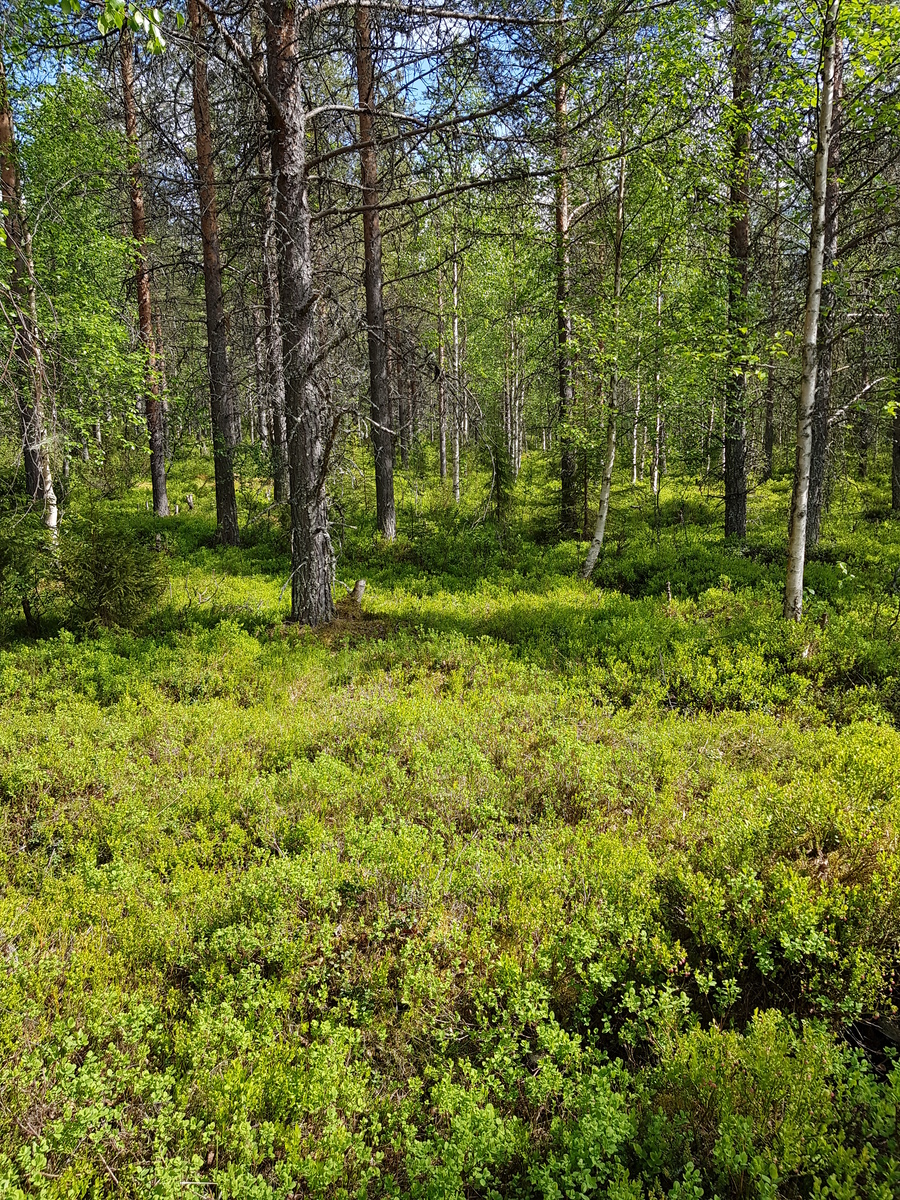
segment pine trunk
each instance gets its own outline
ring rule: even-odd
[[[746,534],[747,462],[746,425],[748,312],[747,308],[750,243],[750,211],[749,184],[752,105],[751,87],[752,13],[748,6],[750,0],[734,0],[733,19],[732,77],[733,111],[731,178],[729,202],[729,275],[728,279],[729,365],[726,386],[724,433],[725,535],[743,538]]]
[[[233,451],[238,439],[235,424],[234,393],[229,366],[217,207],[206,55],[199,0],[188,0],[187,10],[194,55],[193,94],[206,316],[208,365],[211,409],[218,537],[224,545],[235,546],[239,543],[239,533],[233,462]]]
[[[134,54],[132,34],[126,25],[122,30],[119,41],[119,50],[127,142],[130,160],[130,197],[132,232],[135,244],[135,281],[137,296],[140,338],[147,356],[147,368],[144,403],[149,438],[151,478],[154,514],[163,518],[170,514],[166,488],[165,441],[162,406],[156,373],[155,350],[152,323],[152,310],[148,260],[146,246],[146,225],[134,87]]]
[[[330,536],[325,481],[327,458],[325,446],[326,404],[316,385],[317,349],[310,210],[305,157],[306,124],[295,22],[295,9],[288,0],[266,0],[268,87],[277,105],[271,115],[273,127],[273,165],[276,181],[276,216],[281,324],[284,364],[291,523],[291,620],[315,626],[332,620],[335,612],[332,592],[335,564]]]
[[[838,221],[842,76],[842,58],[841,43],[839,38],[835,46],[834,84],[825,207],[825,241],[815,400],[812,423],[812,442],[806,540],[807,552],[818,544],[825,501],[830,447],[829,422],[833,374],[833,363],[836,320],[836,290],[834,274],[838,256]]]
[[[454,502],[459,505],[461,495],[460,482],[460,430],[461,426],[460,407],[460,391],[461,385],[459,323],[459,269],[457,249],[456,218],[454,211],[453,236],[452,289],[452,358],[453,380],[452,445],[452,479]]]
[[[387,351],[383,296],[381,231],[378,207],[374,116],[375,112],[375,90],[371,38],[370,11],[368,3],[358,3],[355,8],[356,58],[359,105],[360,163],[362,187],[366,309],[370,385],[370,404],[376,492],[376,513],[379,532],[388,542],[396,538],[393,447],[391,429],[391,404],[387,367]]]
[[[400,346],[396,347],[394,357],[394,377],[396,381],[398,421],[398,429],[401,466],[404,471],[408,468],[411,418],[411,406],[402,369],[402,361],[399,356]]]
[[[779,302],[780,280],[780,234],[781,212],[780,179],[776,179],[776,213],[772,231],[770,296],[769,303],[769,330],[771,339],[775,338]],[[765,399],[764,454],[764,480],[772,479],[774,466],[775,428],[775,377],[774,364],[770,362],[767,369],[767,378]]]
[[[662,263],[660,262],[657,279],[656,308],[655,385],[654,389],[655,417],[655,427],[651,465],[651,489],[654,496],[659,494],[661,479],[661,459],[663,428],[661,408],[661,344],[663,300],[662,283]]]
[[[268,377],[265,347],[265,312],[257,305],[253,305],[253,313],[255,329],[254,344],[254,354],[256,379],[255,400],[257,425],[261,449],[265,452],[269,452],[271,447],[271,412],[268,401]]]
[[[892,510],[896,513],[900,513],[900,308],[896,315],[895,338],[895,375],[893,399],[896,407],[892,421],[891,469],[891,498]]]
[[[439,273],[438,282],[439,314],[438,319],[438,419],[439,459],[440,478],[445,481],[447,474],[447,413],[446,396],[444,330],[442,280]]]
[[[258,100],[257,116],[258,132],[258,159],[262,182],[261,189],[263,228],[261,275],[262,283],[268,398],[271,414],[273,491],[275,502],[282,503],[288,499],[289,489],[287,454],[287,432],[285,408],[285,382],[278,279],[278,258],[275,204],[272,185],[272,167],[271,132],[263,104]],[[253,30],[254,70],[260,83],[263,75],[257,32]]]

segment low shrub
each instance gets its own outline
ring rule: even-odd
[[[10,631],[18,618],[24,618],[26,632],[32,636],[42,633],[45,617],[55,598],[56,559],[54,543],[39,513],[23,509],[3,512],[0,508],[0,630]]]
[[[65,525],[60,537],[59,554],[59,573],[64,593],[69,603],[73,622],[88,629],[100,626],[132,629],[140,625],[158,604],[166,589],[167,573],[161,546],[140,537],[132,523],[121,517],[95,507]]]
[[[574,578],[583,545],[538,543],[519,502],[501,527],[484,514],[484,479],[458,511],[442,492],[410,494],[396,547],[380,544],[349,482],[341,578],[370,580],[361,614],[328,632],[286,624],[288,557],[275,529],[235,550],[212,546],[213,492],[195,464],[171,485],[196,496],[196,509],[157,523],[136,494],[119,526],[99,507],[63,524],[60,545],[76,616],[93,634],[22,639],[0,654],[0,1197],[171,1197],[197,1193],[244,1200],[471,1200],[891,1200],[900,1193],[900,1077],[894,1047],[900,986],[900,738],[895,721],[900,642],[892,580],[900,550],[887,526],[874,535],[838,524],[800,624],[780,618],[777,549],[787,492],[764,488],[754,496],[754,554],[725,545],[702,497],[611,514],[612,552],[636,581],[633,596]],[[125,559],[141,599],[143,573],[169,566],[172,598],[160,618],[135,631],[100,627],[138,619],[131,600],[95,601]],[[530,466],[515,488],[539,486]]]

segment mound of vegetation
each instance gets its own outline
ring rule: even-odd
[[[138,631],[57,624],[44,639],[13,641],[0,657],[1,953],[0,1193],[11,1197],[88,1195],[282,1197],[894,1197],[900,1187],[900,1073],[894,1068],[900,976],[900,642],[891,574],[900,543],[890,522],[865,533],[842,526],[809,571],[814,584],[803,623],[780,620],[776,552],[783,497],[772,491],[756,539],[773,557],[724,549],[704,523],[614,524],[597,585],[573,582],[579,545],[538,546],[524,521],[501,527],[446,513],[439,503],[402,511],[398,545],[377,546],[360,515],[345,544],[342,574],[368,577],[363,611],[325,635],[283,624],[288,561],[280,526],[260,527],[242,551],[208,549],[208,509],[173,519],[165,528],[170,587]],[[130,544],[142,564],[139,503]],[[641,577],[642,586],[616,591],[608,583]]]

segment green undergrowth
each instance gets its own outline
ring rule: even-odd
[[[620,488],[596,582],[575,581],[583,544],[546,542],[541,510],[521,500],[504,526],[486,516],[483,480],[457,514],[445,493],[406,487],[397,546],[377,545],[364,499],[347,490],[339,578],[368,578],[363,611],[318,634],[286,625],[284,531],[260,495],[239,551],[214,548],[208,489],[196,463],[171,485],[196,496],[196,510],[154,525],[139,490],[124,505],[139,541],[160,530],[168,585],[155,610],[132,630],[79,626],[49,599],[43,638],[13,628],[0,658],[0,1196],[556,1198],[876,1198],[900,1195],[900,1079],[891,1051],[900,987],[900,627],[896,586],[900,533],[869,496],[838,498],[809,576],[808,617],[796,627],[779,619],[785,484],[756,494],[746,543],[723,546],[715,505],[695,489],[652,496]],[[527,463],[519,487],[541,495],[541,464]]]

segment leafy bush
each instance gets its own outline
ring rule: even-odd
[[[645,1119],[641,1152],[647,1165],[665,1163],[664,1173],[682,1170],[707,1186],[680,1195],[754,1197],[758,1200],[800,1200],[812,1196],[893,1200],[900,1180],[900,1072],[895,1070],[886,1082],[879,1084],[864,1061],[847,1047],[836,1043],[825,1028],[813,1022],[796,1028],[777,1011],[756,1012],[745,1033],[695,1028],[672,1044],[669,1055],[645,1087]]]
[[[29,635],[41,633],[43,615],[52,598],[55,569],[54,545],[39,513],[24,510],[5,514],[0,511],[0,620],[9,625],[21,612]]]
[[[101,626],[131,629],[139,625],[157,605],[166,589],[167,577],[164,559],[156,545],[140,537],[131,523],[122,517],[95,508],[64,529],[60,539],[59,570],[65,594],[69,601],[75,622],[87,628]]]
[[[343,576],[370,580],[353,639],[285,626],[287,554],[274,535],[232,551],[211,547],[213,498],[198,469],[180,485],[197,496],[197,509],[166,522],[167,555],[158,555],[140,494],[118,537],[96,511],[76,529],[81,549],[109,540],[103,561],[118,566],[123,542],[171,566],[172,605],[153,628],[21,641],[0,654],[0,1195],[266,1198],[490,1200],[893,1200],[900,1192],[900,1076],[892,1046],[900,997],[900,740],[893,714],[900,675],[900,625],[892,580],[900,550],[893,526],[871,535],[838,525],[804,622],[780,620],[777,557],[727,550],[698,498],[687,507],[699,561],[685,555],[681,505],[662,504],[660,525],[614,511],[615,556],[648,581],[634,596],[576,581],[579,544],[537,545],[518,502],[504,531],[484,517],[484,478],[460,511],[444,511],[444,495],[410,497],[395,548],[373,542],[364,507],[349,494]],[[760,489],[755,547],[776,546],[787,493]]]
[[[82,467],[79,476],[91,488],[106,500],[120,500],[130,492],[145,473],[147,468],[147,454],[141,435],[136,433],[134,441],[116,432],[111,425],[104,430],[105,439],[102,448],[91,444],[91,456],[87,464]]]

